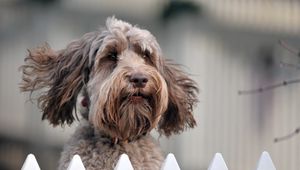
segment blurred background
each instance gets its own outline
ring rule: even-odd
[[[200,102],[194,114],[199,125],[178,136],[174,136],[167,139],[163,137],[158,138],[165,152],[173,152],[183,170],[206,170],[215,152],[221,152],[230,170],[248,170],[255,169],[261,152],[265,150],[269,152],[277,169],[288,170],[298,170],[300,166],[300,136],[297,129],[300,125],[300,83],[296,83],[300,76],[300,1],[284,0],[229,0],[225,1],[213,0],[153,0],[149,1],[133,0],[122,1],[112,0],[1,0],[0,6],[0,170],[16,170],[20,169],[28,153],[34,153],[42,169],[48,170],[56,169],[63,143],[68,139],[76,126],[76,122],[70,127],[51,127],[47,121],[41,122],[41,114],[36,105],[28,100],[28,94],[22,94],[18,88],[21,78],[21,72],[17,69],[22,64],[28,49],[47,42],[55,49],[62,49],[72,40],[79,38],[86,32],[94,31],[104,24],[107,17],[114,15],[131,23],[147,29],[155,35],[166,57],[184,65],[186,69],[198,83],[201,90],[199,97]],[[275,138],[292,134],[289,138],[275,142]],[[278,44],[279,40],[283,40],[288,48]]]

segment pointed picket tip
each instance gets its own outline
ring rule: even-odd
[[[265,151],[262,153],[257,166],[257,170],[276,170],[276,169],[270,156],[268,152]]]
[[[79,155],[75,154],[77,155],[74,155],[67,169],[68,170],[85,170],[85,168]]]
[[[114,169],[115,170],[134,170],[132,165],[127,154],[122,154],[119,159],[117,164]]]
[[[25,160],[23,165],[21,169],[22,170],[40,170],[40,168],[34,155],[33,154],[29,154],[26,158],[26,160]]]
[[[221,153],[216,153],[212,161],[211,162],[209,167],[208,170],[228,170],[227,166],[223,158]]]
[[[162,166],[161,170],[180,170],[180,168],[174,155],[175,154],[169,153],[166,158]]]

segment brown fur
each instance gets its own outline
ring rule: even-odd
[[[60,163],[60,169],[66,169],[71,157],[75,154],[79,154],[82,158],[85,166],[89,169],[112,169],[119,155],[127,152],[135,169],[159,169],[163,158],[159,148],[149,134],[152,129],[157,128],[161,135],[168,135],[180,133],[188,127],[192,128],[197,124],[192,114],[193,108],[197,101],[197,94],[198,90],[195,82],[175,64],[163,58],[160,48],[154,37],[147,31],[114,18],[108,18],[106,28],[101,31],[97,31],[86,34],[80,39],[70,43],[64,50],[54,51],[47,45],[31,50],[25,60],[25,64],[23,67],[23,81],[21,85],[22,91],[29,91],[44,90],[38,99],[39,106],[43,112],[42,119],[48,119],[54,126],[72,123],[77,116],[75,111],[77,97],[80,93],[85,99],[84,107],[87,113],[81,113],[85,119],[79,127],[64,149]],[[143,85],[137,84],[138,79],[134,77],[142,77]]]

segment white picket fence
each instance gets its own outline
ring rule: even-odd
[[[258,162],[256,170],[276,170],[276,169],[270,156],[267,152],[263,152]],[[208,170],[228,170],[227,166],[221,154],[222,153],[216,153],[213,159],[210,164]],[[180,170],[180,168],[176,160],[175,156],[171,153],[169,154],[168,154],[165,160],[161,169],[162,170]],[[128,155],[124,154],[122,154],[119,159],[117,164],[114,170],[133,170],[133,167],[129,159]],[[29,154],[26,159],[21,169],[22,170],[40,170],[40,168],[34,155],[33,154]],[[67,169],[68,170],[85,170],[85,168],[83,164],[79,155],[75,155],[72,159]]]

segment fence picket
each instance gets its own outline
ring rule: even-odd
[[[34,155],[33,154],[29,154],[26,158],[24,163],[21,169],[22,170],[40,170],[40,168]]]
[[[166,158],[162,166],[161,170],[180,170],[180,168],[174,155],[175,154],[169,153]]]
[[[276,169],[270,156],[268,152],[264,151],[261,155],[261,156],[258,162],[257,169],[258,170],[276,170]]]
[[[221,153],[216,153],[212,161],[211,162],[209,167],[208,170],[228,170],[227,166],[223,158]]]
[[[276,170],[276,169],[270,156],[268,152],[264,151],[261,155],[261,156],[258,162],[256,170]],[[227,166],[223,158],[221,153],[216,153],[209,166],[208,170],[228,170]],[[175,154],[169,153],[166,158],[161,168],[161,170],[180,170],[180,168],[174,155]],[[116,166],[115,166],[114,170],[134,170],[132,165],[127,154],[122,154],[119,159]],[[33,154],[29,154],[26,158],[21,169],[22,170],[40,170],[40,168],[36,159],[34,155]],[[83,164],[79,155],[74,155],[67,169],[68,170],[85,170],[85,168]]]
[[[74,155],[67,169],[68,170],[85,170],[85,168],[79,155]]]
[[[115,170],[134,170],[132,165],[127,154],[122,154],[119,159],[117,164],[114,169]]]

